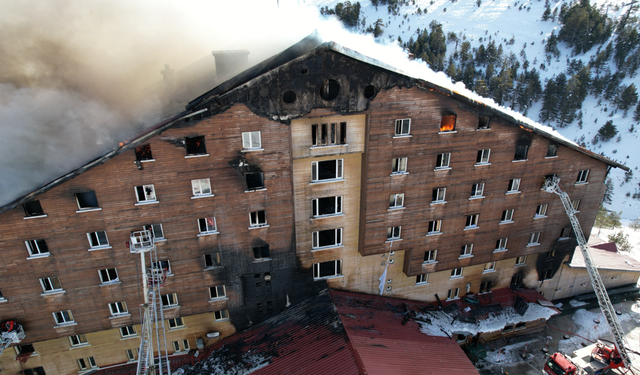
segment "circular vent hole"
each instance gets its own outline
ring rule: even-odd
[[[364,89],[364,94],[365,98],[369,99],[373,99],[376,95],[376,90],[374,86],[372,85],[367,85]]]
[[[292,90],[287,90],[283,93],[283,97],[282,99],[285,103],[290,104],[294,103],[295,102],[297,98],[296,93]]]
[[[333,100],[339,95],[340,91],[340,85],[337,81],[332,79],[329,79],[324,81],[320,91],[320,95],[323,99],[328,100]]]

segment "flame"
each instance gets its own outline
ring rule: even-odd
[[[455,127],[456,117],[456,115],[446,115],[442,117],[440,128],[440,131],[453,131]]]

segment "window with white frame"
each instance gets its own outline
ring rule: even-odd
[[[535,216],[537,218],[542,217],[546,217],[547,215],[548,204],[542,204],[537,206]]]
[[[207,218],[202,218],[198,219],[198,223],[199,231],[200,234],[206,234],[217,233],[217,226],[215,217],[205,217]]]
[[[432,192],[432,202],[430,203],[446,203],[445,199],[446,195],[446,188],[434,188]]]
[[[428,284],[428,274],[426,273],[424,274],[420,274],[416,276],[416,284]]]
[[[340,122],[342,123],[318,124],[312,124],[311,128],[312,146],[317,147],[339,145],[343,145],[347,144],[347,122]]]
[[[342,228],[335,228],[337,229],[332,229],[312,232],[312,249],[319,249],[329,247],[338,246],[342,246]]]
[[[81,370],[86,370],[96,368],[98,367],[94,358],[95,357],[86,357],[88,358],[83,358],[77,359],[77,361],[78,365]]]
[[[474,228],[476,228],[478,225],[479,218],[479,214],[470,214],[472,215],[468,215],[466,221],[465,229]]]
[[[571,237],[572,229],[571,227],[564,227],[561,231],[560,240],[565,240],[570,238]]]
[[[499,223],[509,223],[513,222],[513,217],[514,209],[506,209],[508,210],[504,210],[501,217],[501,222]]]
[[[317,182],[322,181],[342,179],[343,177],[343,159],[335,159],[337,160],[314,161],[311,164],[311,175],[312,182]]]
[[[177,307],[178,305],[178,301],[177,294],[175,293],[168,293],[170,294],[165,294],[161,295],[161,299],[162,307],[164,308],[168,308]]]
[[[175,329],[185,327],[183,319],[180,317],[179,317],[177,318],[168,319],[169,330],[170,329]]]
[[[493,262],[489,262],[485,264],[483,273],[484,272],[491,272],[495,271],[496,262],[494,260]]]
[[[428,231],[428,235],[440,234],[441,232],[442,220],[435,220],[429,222]]]
[[[541,243],[539,242],[540,236],[540,232],[536,232],[530,234],[529,242],[528,242],[527,246],[531,246],[538,245]]]
[[[575,212],[579,212],[580,202],[581,204],[581,199],[576,199],[571,201],[572,206]]]
[[[438,154],[436,158],[436,168],[434,169],[449,169],[450,161],[450,153],[441,153],[443,154]]]
[[[190,348],[189,341],[186,339],[179,341],[173,341],[173,347],[175,352],[186,352],[190,350]]]
[[[137,357],[137,351],[134,351],[134,349],[127,349],[126,351],[127,357],[129,362],[135,361]],[[138,348],[137,350],[139,350]]]
[[[217,285],[219,286],[215,286],[209,287],[209,295],[210,299],[221,299],[226,297],[226,289],[224,285]]]
[[[557,151],[558,147],[556,144],[550,143],[548,146],[546,157],[556,157],[557,155]]]
[[[98,271],[102,284],[106,284],[119,282],[119,280],[116,268],[109,268],[105,269],[102,269]]]
[[[392,174],[400,174],[407,173],[407,163],[408,159],[407,157],[403,157],[401,158],[393,158],[392,163]]]
[[[205,178],[207,179],[199,179],[191,180],[193,196],[196,197],[207,196],[211,196],[213,195],[211,189],[210,182],[210,178]]]
[[[392,209],[401,208],[403,207],[404,199],[404,193],[400,193],[398,194],[391,194],[389,200],[389,208]]]
[[[168,260],[160,260],[158,261],[152,261],[150,265],[150,268],[153,273],[157,275],[158,274],[165,274],[172,275],[170,261]]]
[[[576,179],[576,184],[584,183],[588,182],[588,178],[590,170],[586,169],[588,170],[581,170],[578,174],[577,181]]]
[[[425,251],[423,264],[424,263],[435,263],[436,261],[437,254],[437,250],[428,250],[430,251]]]
[[[516,266],[523,265],[525,265],[527,257],[525,256],[521,256],[517,257],[515,262]]]
[[[242,132],[243,149],[247,150],[256,149],[261,149],[261,132],[259,131],[255,131],[251,132]]]
[[[333,197],[328,197],[312,199],[312,215],[315,217],[342,214],[342,196],[331,196]]]
[[[332,260],[334,261],[329,261],[318,263],[313,263],[313,275],[314,279],[320,279],[329,278],[341,275],[341,266],[342,260]]]
[[[471,195],[470,198],[483,198],[484,185],[485,185],[482,181],[481,183],[477,183],[472,185]]]
[[[451,274],[451,278],[458,278],[462,277],[463,269],[462,267],[458,267],[460,268],[456,268],[452,269]]]
[[[93,232],[87,233],[87,237],[90,244],[90,249],[110,247],[109,246],[109,244],[107,236],[106,231],[96,231],[98,232]]]
[[[112,316],[126,315],[129,314],[126,303],[125,301],[121,301],[119,302],[109,303],[109,308]]]
[[[221,265],[221,253],[218,252],[214,253],[204,254],[205,269],[206,268],[211,268],[220,267]]]
[[[387,232],[387,240],[389,241],[400,240],[401,238],[401,226],[396,226],[392,227],[388,227]]]
[[[48,256],[49,252],[48,247],[44,239],[39,239],[33,240],[24,241],[30,256],[33,257],[44,256]]]
[[[396,119],[395,122],[395,136],[405,136],[410,134],[410,128],[411,120],[412,119],[409,118],[405,119]]]
[[[88,192],[75,193],[76,200],[78,207],[79,211],[86,210],[94,210],[99,208],[96,195],[94,191],[86,191]]]
[[[229,313],[228,309],[226,309],[224,310],[215,311],[214,314],[214,321],[221,321],[228,320],[229,318]]]
[[[87,340],[85,335],[83,334],[77,334],[79,335],[75,335],[69,336],[69,340],[72,347],[76,347],[89,345],[88,344],[88,340]]]
[[[473,244],[466,244],[468,245],[463,245],[461,248],[460,254],[460,258],[462,258],[471,257],[473,254]]]
[[[262,227],[267,226],[266,215],[266,211],[264,210],[260,210],[262,211],[258,211],[250,212],[250,227]]]
[[[495,251],[506,251],[507,249],[507,244],[508,238],[501,238],[496,241],[496,246]]]
[[[152,234],[154,238],[154,240],[158,241],[160,240],[164,240],[164,234],[162,224],[150,224],[152,225],[147,225],[146,224],[145,229],[151,231]]]
[[[137,334],[136,330],[134,326],[125,326],[118,329],[120,329],[121,337],[125,338],[128,337],[136,336]]]
[[[44,293],[49,293],[62,292],[63,290],[58,276],[51,276],[53,277],[48,277],[40,278],[39,280]]]
[[[489,161],[490,153],[490,149],[482,149],[477,152],[476,166],[477,165],[483,165],[490,164]]]
[[[449,300],[452,300],[458,298],[459,294],[459,288],[453,288],[455,289],[451,289],[448,291],[448,295],[447,299]]]
[[[66,325],[71,324],[75,322],[72,314],[71,310],[63,310],[56,312],[52,313],[55,321],[57,325]]]
[[[519,178],[515,178],[517,179],[512,179],[509,181],[507,193],[515,193],[519,192],[520,182],[521,184],[521,179]]]
[[[135,189],[137,201],[139,203],[157,202],[155,191],[154,185],[146,185],[136,186]]]

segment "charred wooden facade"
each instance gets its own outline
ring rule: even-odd
[[[576,205],[583,228],[588,234],[604,192],[603,182],[610,166],[626,168],[535,126],[452,91],[406,75],[333,43],[319,44],[312,37],[233,78],[186,105],[187,110],[154,127],[100,159],[4,207],[0,216],[0,244],[5,258],[0,267],[1,317],[19,320],[28,334],[24,344],[32,344],[39,355],[30,358],[29,367],[43,366],[45,372],[67,374],[78,371],[78,359],[93,357],[98,367],[126,361],[137,344],[125,327],[140,325],[138,259],[126,248],[130,232],[150,226],[158,240],[158,257],[171,273],[164,288],[167,319],[182,318],[183,324],[168,330],[168,340],[177,342],[176,351],[192,348],[212,330],[223,337],[260,322],[324,287],[377,294],[380,276],[386,268],[385,294],[396,297],[431,301],[437,294],[451,298],[513,284],[536,288],[541,280],[552,277],[562,260],[576,245],[560,200],[539,190],[546,175],[557,174]],[[1,368],[18,371],[14,351],[8,349],[0,358]],[[124,302],[128,309],[115,315],[109,304]],[[84,335],[87,342],[78,344],[76,335]]]

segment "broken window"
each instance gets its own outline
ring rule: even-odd
[[[74,319],[71,310],[64,310],[52,313],[55,321],[57,325],[62,325],[74,323]]]
[[[127,306],[125,301],[123,301],[119,302],[109,303],[109,308],[112,316],[123,315],[128,314],[128,311]]]
[[[264,210],[260,210],[262,211],[258,211],[250,212],[250,226],[253,227],[262,227],[267,225],[266,216],[266,211]]]
[[[312,134],[312,146],[317,147],[322,146],[343,145],[347,145],[347,124],[345,121],[340,123],[320,124],[313,124],[311,130]]]
[[[520,273],[515,275],[514,275],[511,280],[511,286],[515,287],[519,287],[522,286],[523,279],[523,275]]]
[[[110,268],[106,269],[102,269],[98,271],[102,284],[115,283],[119,281],[117,272],[116,268]]]
[[[390,195],[389,202],[389,207],[390,209],[401,208],[403,207],[404,197],[404,193],[400,193],[398,194],[394,194]]]
[[[526,328],[526,322],[518,322],[520,323],[516,323],[514,330],[521,330]]]
[[[144,226],[145,230],[150,230],[153,236],[156,241],[164,240],[164,234],[162,226],[162,224],[152,224],[150,225],[146,225]]]
[[[428,274],[426,273],[424,274],[420,274],[416,276],[416,284],[427,284],[428,282]]]
[[[484,268],[484,272],[490,272],[495,271],[495,267],[496,263],[497,262],[493,261],[485,264]]]
[[[460,258],[463,258],[472,256],[473,248],[473,244],[468,244],[461,247],[460,256]]]
[[[525,256],[521,256],[517,257],[515,262],[516,266],[521,265],[525,265],[527,257]]]
[[[487,293],[491,291],[493,284],[491,281],[486,281],[488,282],[483,282],[481,283],[479,293]]]
[[[501,223],[508,223],[513,222],[513,217],[514,209],[508,209],[503,211],[501,219]]]
[[[154,185],[144,185],[140,186],[136,186],[135,189],[137,200],[139,203],[150,202],[155,202],[156,200],[155,190]]]
[[[197,136],[193,137],[184,137],[184,143],[186,147],[186,152],[187,156],[192,155],[203,155],[207,154],[206,152],[205,141],[204,136]]]
[[[161,295],[161,299],[162,307],[165,308],[175,307],[178,306],[178,302],[177,295],[176,293],[171,293],[167,294]]]
[[[496,245],[495,251],[506,251],[507,249],[507,244],[508,238],[501,238],[497,240]]]
[[[394,135],[397,136],[405,136],[410,134],[410,127],[411,121],[410,117],[405,119],[396,119],[395,122],[395,131]]]
[[[560,240],[563,240],[568,239],[571,237],[572,229],[571,227],[564,227],[561,231]]]
[[[548,269],[544,269],[542,273],[542,280],[548,280],[553,278],[553,269],[551,268],[546,268]]]
[[[546,259],[550,260],[551,259],[555,259],[556,254],[556,250],[552,250],[546,253]]]
[[[449,169],[450,159],[450,153],[441,153],[443,154],[438,154],[436,160],[436,168],[434,169]]]
[[[31,257],[44,256],[48,256],[49,254],[48,247],[44,239],[39,239],[35,240],[31,240],[25,241],[26,246]]]
[[[330,215],[336,215],[342,213],[342,196],[336,196],[332,197],[328,197],[322,198],[312,199],[312,214],[314,217]]]
[[[463,268],[461,267],[457,268],[452,269],[451,274],[451,278],[457,278],[462,277],[462,274]]]
[[[193,197],[210,196],[213,196],[211,189],[210,182],[210,178],[200,179],[191,180],[192,187]]]
[[[265,245],[261,246],[255,247],[252,248],[254,257],[254,260],[260,260],[269,259],[269,245]]]
[[[482,149],[484,150],[479,150],[477,154],[476,165],[480,165],[489,164],[490,150],[491,149]]]
[[[176,318],[168,319],[168,323],[169,329],[175,329],[184,327],[184,322],[182,318],[180,317]]]
[[[218,299],[225,298],[226,296],[226,289],[224,285],[217,285],[219,286],[215,286],[209,287],[209,295],[210,299]]]
[[[343,179],[343,159],[336,159],[338,160],[315,161],[311,163],[311,178],[313,182],[328,180]]]
[[[396,226],[392,227],[388,227],[387,232],[387,240],[390,241],[397,240],[401,239],[401,226]]]
[[[30,369],[24,369],[23,371],[24,375],[46,375],[46,374],[42,366],[41,366]]]
[[[470,198],[483,198],[484,183],[482,181],[481,183],[477,183],[472,185],[471,195]]]
[[[546,217],[547,215],[548,204],[542,204],[537,206],[535,217]]]
[[[87,191],[89,192],[76,193],[75,195],[77,203],[79,210],[89,210],[99,208],[95,192],[93,191]]]
[[[557,156],[557,151],[558,147],[556,144],[550,143],[548,146],[546,157],[553,157]]]
[[[453,288],[455,289],[451,289],[448,291],[448,295],[447,300],[450,300],[458,298],[459,294],[459,288]]]
[[[503,330],[503,333],[508,333],[513,331],[513,325],[506,325]]]
[[[153,159],[150,144],[145,144],[147,145],[137,146],[135,149],[136,160],[139,161],[152,161]]]
[[[529,138],[525,135],[524,135],[520,137],[520,138],[516,143],[516,149],[514,157],[514,160],[518,161],[519,160],[527,160],[528,151],[530,143],[530,142]]]
[[[225,310],[215,311],[214,314],[214,319],[215,321],[219,321],[228,320],[229,318],[229,312],[226,308]]]
[[[581,204],[581,199],[576,199],[571,201],[571,204],[573,208],[576,213],[579,212],[580,202]]]
[[[220,267],[221,265],[221,254],[219,253],[210,253],[208,254],[204,254],[205,269],[206,268],[211,268]]]
[[[88,340],[87,340],[85,335],[83,334],[79,334],[77,335],[73,335],[69,337],[70,343],[72,347],[79,346],[87,345],[88,344]]]
[[[426,251],[424,255],[424,263],[431,263],[436,262],[437,250],[429,250],[431,251]]]
[[[529,242],[528,242],[527,246],[539,245],[540,233],[541,232],[536,232],[530,234]]]
[[[87,236],[90,244],[90,248],[92,249],[109,247],[108,237],[107,239],[106,231],[96,231],[98,232],[93,232],[87,233]]]
[[[205,217],[207,218],[202,218],[198,219],[199,233],[201,234],[205,234],[218,233],[217,230],[217,226],[215,217]]]
[[[335,99],[339,95],[340,91],[340,84],[336,80],[332,79],[325,79],[322,84],[320,92],[320,96],[325,100],[329,101]]]
[[[313,264],[313,275],[314,279],[328,278],[341,275],[341,260],[335,260],[331,261],[323,262]]]
[[[33,201],[22,204],[25,214],[26,217],[32,217],[43,216],[45,215],[42,208],[40,203],[37,199]]]
[[[402,157],[404,158],[394,158],[392,162],[392,174],[400,174],[407,173],[407,157]]]
[[[457,115],[445,115],[441,117],[440,132],[450,132],[455,130],[456,119]]]
[[[479,116],[478,121],[478,125],[477,129],[490,129],[490,117],[486,116]]]
[[[446,188],[434,188],[432,192],[432,203],[445,203]]]
[[[429,222],[428,231],[428,235],[440,234],[441,232],[441,228],[442,220],[435,220]]]
[[[248,172],[250,173],[245,173],[245,178],[247,183],[247,187],[248,191],[263,189],[264,187],[264,180],[263,173],[261,172]]]
[[[512,179],[509,181],[507,193],[515,193],[519,192],[519,190],[521,179],[519,178],[515,178],[517,179]]]
[[[84,358],[77,359],[78,364],[80,369],[82,370],[86,370],[94,368],[97,368],[97,365],[95,361],[94,357],[87,357],[86,359]]]
[[[327,247],[338,246],[342,245],[342,228],[338,228],[336,229],[332,229],[312,232],[312,249],[318,249]]]
[[[261,131],[254,131],[252,132],[242,132],[243,150],[257,150],[261,149]]]
[[[121,337],[125,338],[126,337],[130,337],[135,336],[137,335],[136,330],[134,326],[123,326],[125,327],[120,327],[120,329]]]
[[[54,276],[50,277],[40,278],[39,280],[44,293],[52,293],[64,291],[63,290],[58,276]]]
[[[586,169],[588,170],[581,170],[578,175],[576,182],[577,184],[582,183],[587,183],[588,178],[590,170]]]
[[[468,215],[466,221],[466,225],[465,227],[466,229],[471,228],[475,228],[478,226],[479,214],[470,214],[472,215]]]

